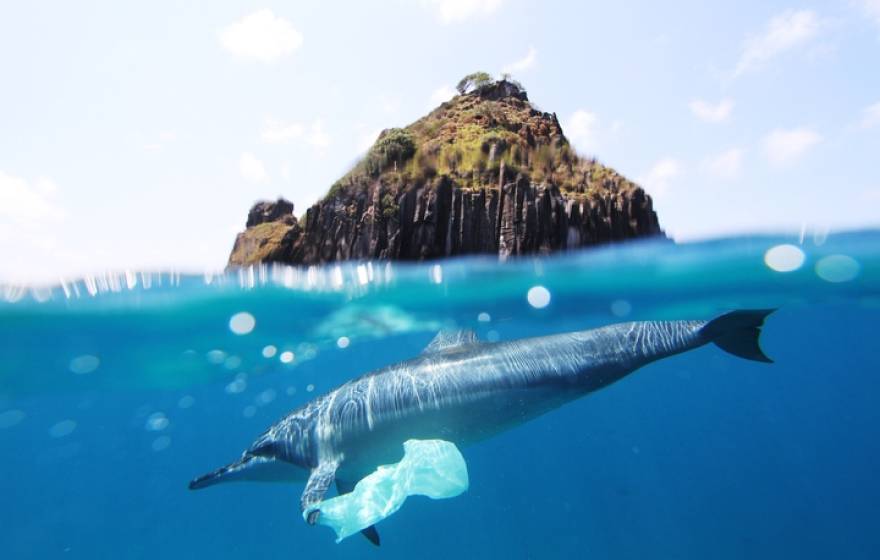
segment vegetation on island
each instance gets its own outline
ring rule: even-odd
[[[459,94],[408,126],[385,130],[353,169],[333,185],[327,196],[332,198],[341,192],[366,188],[379,182],[383,188],[383,215],[392,216],[396,211],[396,194],[408,185],[425,185],[438,176],[446,176],[458,187],[472,190],[494,188],[523,174],[531,183],[554,185],[570,196],[577,197],[599,194],[604,191],[634,188],[634,184],[593,158],[578,155],[566,138],[555,114],[542,112],[531,104],[522,85],[506,74],[496,81],[486,72],[474,72],[462,78],[456,88]]]

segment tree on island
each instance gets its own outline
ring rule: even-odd
[[[466,76],[459,81],[456,88],[459,93],[463,95],[470,92],[479,90],[494,83],[490,74],[481,71],[472,73]]]

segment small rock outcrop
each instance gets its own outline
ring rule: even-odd
[[[543,254],[663,234],[650,197],[640,187],[595,160],[583,158],[571,149],[555,114],[542,112],[530,105],[525,90],[516,82],[501,79],[454,98],[406,128],[384,130],[362,161],[331,188],[327,196],[296,219],[289,201],[259,202],[249,211],[246,229],[237,236],[228,265],[243,266],[265,261],[307,265],[354,259],[422,260],[469,254],[496,254],[502,258],[532,254]]]

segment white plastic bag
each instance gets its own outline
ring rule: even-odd
[[[358,482],[352,492],[322,501],[313,508],[303,513],[304,519],[312,511],[319,510],[318,523],[331,527],[337,534],[337,542],[372,525],[396,512],[409,495],[423,495],[435,499],[453,498],[468,489],[468,475],[465,462],[458,448],[452,443],[441,440],[409,440],[404,443],[404,458],[396,464],[381,466],[375,471]]]

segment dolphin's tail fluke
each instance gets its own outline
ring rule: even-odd
[[[701,333],[708,341],[713,342],[726,352],[745,359],[762,362],[772,363],[772,361],[762,350],[759,343],[760,334],[765,318],[776,309],[764,309],[762,310],[746,310],[734,311],[720,316],[710,321],[701,329]]]

